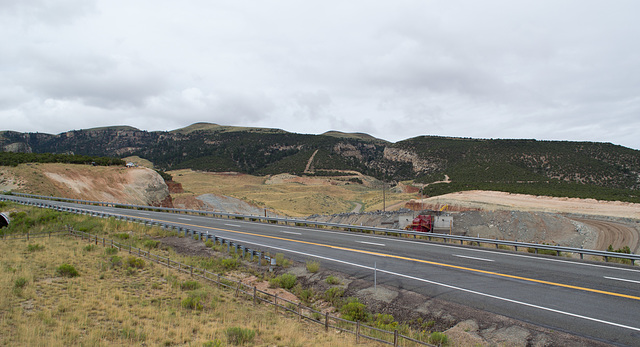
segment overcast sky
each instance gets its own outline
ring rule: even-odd
[[[146,130],[173,130],[197,122],[277,128],[300,133],[322,133],[329,130],[367,133],[393,142],[420,135],[486,138],[524,138],[610,142],[640,150],[640,1],[559,1],[454,1],[292,0],[288,1],[136,0],[0,0],[0,130],[55,133],[108,125],[129,125]]]

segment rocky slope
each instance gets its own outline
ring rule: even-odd
[[[59,164],[22,164],[16,167],[0,167],[0,190],[10,190],[42,195],[48,195],[78,199],[114,202],[133,204],[164,206],[171,206],[171,199],[168,187],[160,175],[153,170],[146,168],[102,167],[83,165]]]

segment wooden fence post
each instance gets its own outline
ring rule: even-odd
[[[325,312],[325,331],[328,331],[329,327],[329,316],[328,312],[329,311]]]
[[[356,324],[356,344],[359,344],[360,338],[360,321],[357,321]]]
[[[277,302],[278,296],[276,292],[274,299],[274,304],[276,314],[278,311],[278,306]]]
[[[298,319],[299,323],[301,321],[302,313],[301,302],[299,302],[298,307]]]
[[[254,307],[256,305],[257,297],[257,289],[255,285],[253,288],[253,303]]]
[[[394,332],[394,347],[397,347],[398,345],[398,332],[397,328]]]

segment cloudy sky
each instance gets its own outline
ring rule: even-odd
[[[108,125],[129,125],[146,130],[172,130],[200,121],[229,125],[272,127],[300,133],[322,133],[329,130],[367,133],[393,142],[421,135],[491,138],[521,138],[602,141],[640,149],[640,0],[594,1],[582,0],[526,1],[332,0],[230,1],[192,0],[0,0],[0,130],[55,133]]]

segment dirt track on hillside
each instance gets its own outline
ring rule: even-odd
[[[637,230],[626,225],[619,223],[607,221],[582,218],[571,218],[571,219],[588,225],[598,232],[597,243],[594,248],[595,249],[605,250],[611,244],[614,250],[616,250],[628,245],[631,250],[636,250],[640,246],[639,241],[639,234]]]

